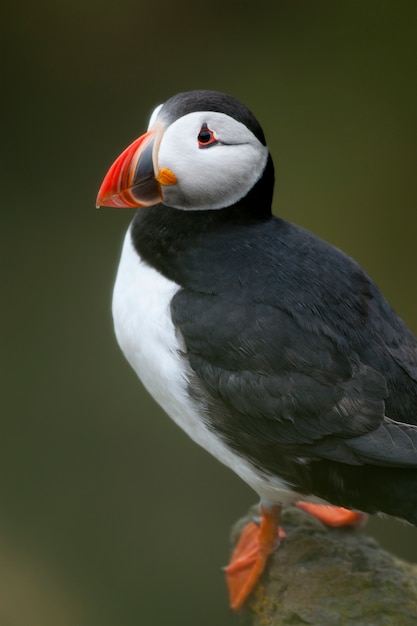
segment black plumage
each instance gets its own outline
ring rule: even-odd
[[[131,234],[139,255],[182,287],[170,303],[173,320],[185,343],[185,355],[194,373],[189,392],[204,404],[207,423],[235,452],[247,458],[263,473],[281,476],[299,493],[317,495],[337,504],[372,512],[381,511],[417,523],[417,342],[365,272],[350,257],[301,228],[271,215],[267,197],[272,174],[269,170],[258,185],[264,193],[251,193],[233,207],[217,211],[180,211],[161,205],[137,212]]]

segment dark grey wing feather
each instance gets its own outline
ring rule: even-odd
[[[190,364],[198,379],[200,388],[214,403],[216,415],[210,415],[211,425],[227,438],[242,436],[252,441],[254,446],[279,446],[311,457],[326,458],[352,464],[365,463],[399,466],[404,465],[417,466],[417,427],[387,419],[385,415],[385,400],[389,394],[385,375],[363,361],[357,353],[344,351],[330,333],[323,333],[319,326],[300,327],[296,319],[282,309],[259,303],[249,303],[247,298],[191,293],[184,290],[177,293],[172,304],[173,319],[183,336]]]
[[[386,418],[378,429],[365,435],[347,441],[346,445],[356,453],[365,462],[376,465],[409,466],[417,466],[417,427],[414,425],[409,425]]]
[[[415,337],[402,321],[395,313],[386,301],[379,297],[375,297],[368,302],[369,312],[377,327],[377,331],[379,335],[384,341],[388,352],[403,370],[413,381],[417,382],[417,342]]]
[[[171,311],[174,323],[183,336],[187,356],[194,374],[195,396],[205,398],[209,425],[248,455],[256,456],[261,466],[266,456],[271,460],[283,454],[331,459],[348,463],[417,464],[417,456],[413,450],[417,441],[417,342],[361,268],[344,254],[300,228],[278,219],[273,219],[247,229],[236,226],[198,240],[198,245],[181,258],[181,271],[178,282],[182,287],[173,298]],[[396,442],[396,437],[405,444],[405,453]]]
[[[354,437],[375,429],[381,424],[384,416],[384,397],[388,394],[384,378],[370,367],[360,362],[358,357],[344,355],[329,337],[317,331],[303,331],[289,314],[274,307],[258,304],[251,307],[245,302],[240,303],[234,298],[192,294],[180,290],[172,302],[173,319],[183,335],[191,366],[210,394],[230,409],[242,415],[242,426],[264,439],[282,443],[311,443],[326,436]]]

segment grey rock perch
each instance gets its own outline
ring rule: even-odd
[[[271,557],[259,585],[241,612],[244,624],[261,626],[417,626],[417,566],[406,563],[383,550],[375,540],[367,536],[365,532],[346,529],[329,529],[310,516],[293,507],[283,512],[282,523],[286,536],[279,548]],[[236,541],[242,528],[258,511],[254,507],[246,517],[238,521],[232,532],[232,542]]]

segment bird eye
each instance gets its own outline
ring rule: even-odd
[[[198,140],[198,144],[199,148],[206,148],[216,144],[219,141],[215,138],[213,130],[209,129],[207,123],[203,123],[197,138]]]

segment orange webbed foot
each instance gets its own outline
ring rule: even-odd
[[[233,553],[229,564],[225,569],[227,585],[229,590],[230,604],[233,610],[239,610],[255,587],[265,567],[269,556],[278,546],[280,541],[285,535],[284,531],[278,526],[281,510],[281,506],[274,506],[268,509],[261,507],[261,515],[260,522],[253,521],[247,524],[243,530]]]
[[[298,501],[293,504],[302,510],[315,517],[325,525],[331,527],[339,527],[346,526],[356,528],[360,528],[364,526],[368,519],[368,515],[362,512],[354,511],[341,507],[329,505],[312,503],[302,501]]]

